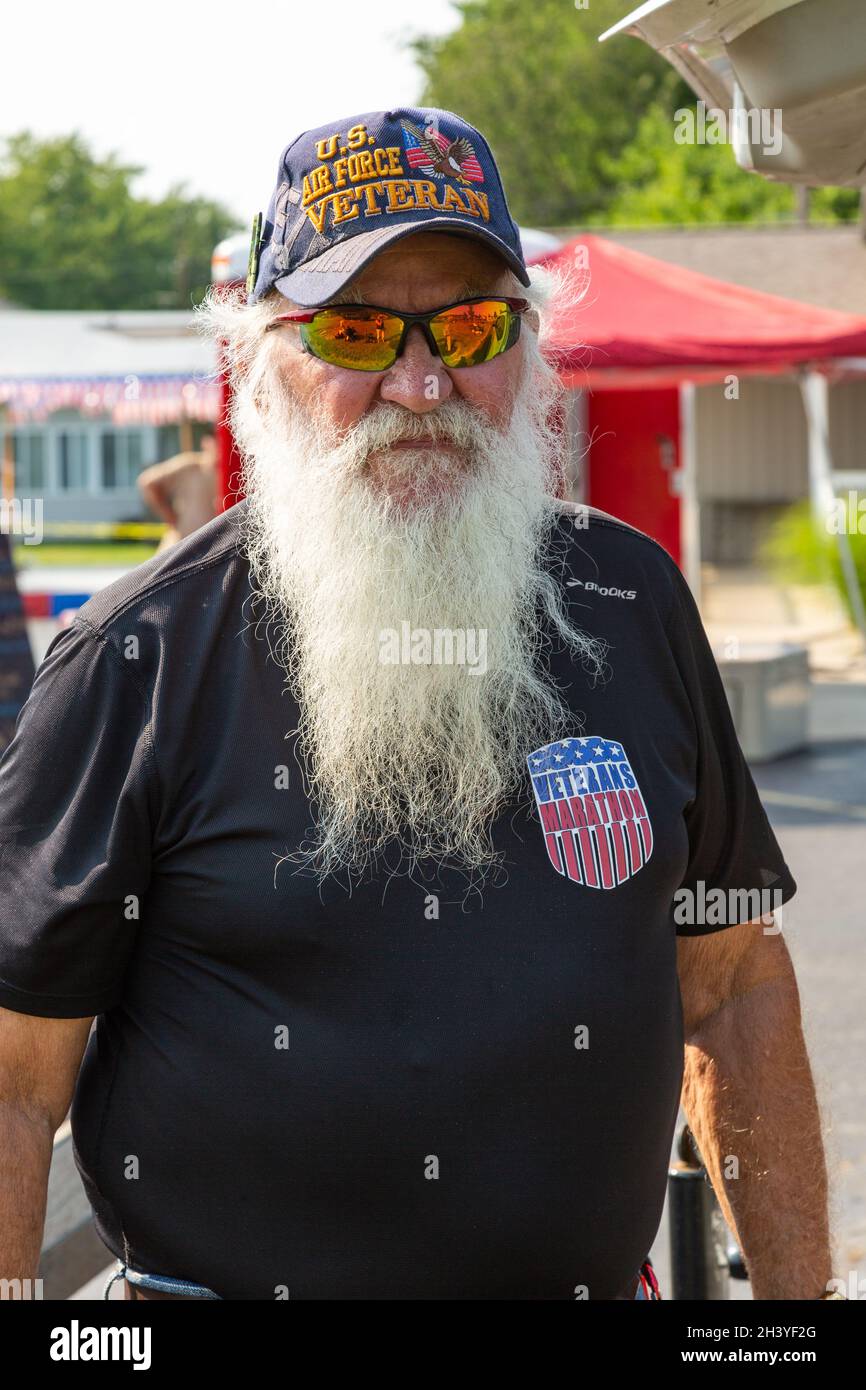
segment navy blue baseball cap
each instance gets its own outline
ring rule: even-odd
[[[385,246],[415,231],[440,231],[477,238],[498,252],[525,287],[529,282],[518,227],[510,215],[497,166],[486,139],[456,114],[436,109],[402,108],[355,115],[301,134],[284,149],[279,162],[276,185],[264,220],[260,212],[254,220],[247,277],[247,303],[257,303],[272,287],[303,308],[317,307],[333,296]]]

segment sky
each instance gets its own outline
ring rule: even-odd
[[[422,78],[404,44],[415,35],[444,34],[460,20],[450,0],[428,0],[410,7],[405,0],[314,0],[310,3],[208,0],[148,0],[148,4],[118,5],[117,0],[82,0],[77,4],[15,0],[3,12],[4,63],[0,93],[0,139],[26,128],[42,138],[79,132],[99,159],[114,151],[123,162],[145,167],[132,186],[135,194],[159,199],[174,183],[185,182],[187,194],[216,198],[238,216],[240,228],[246,232],[256,211],[266,212],[282,149],[298,134],[344,116],[418,102]]]

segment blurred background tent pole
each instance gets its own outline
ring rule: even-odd
[[[684,380],[679,387],[680,417],[680,468],[674,478],[678,487],[681,507],[680,514],[682,568],[697,605],[701,607],[701,561],[700,506],[697,477],[696,429],[695,416],[695,384]]]
[[[844,581],[853,619],[866,644],[866,610],[846,527],[850,524],[849,508],[845,506],[845,523],[831,528],[828,524],[836,506],[829,432],[828,380],[822,372],[805,370],[797,374],[808,427],[808,464],[810,496],[813,525],[817,531],[831,532],[835,534]]]

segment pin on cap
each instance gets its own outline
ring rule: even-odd
[[[253,219],[247,271],[246,286],[248,297],[252,294],[256,282],[261,254],[262,245],[261,232],[263,220],[260,210]]]
[[[348,117],[298,136],[282,153],[266,219],[259,212],[253,222],[247,278],[247,302],[256,303],[272,288],[302,307],[316,307],[332,297],[384,247],[417,230],[444,232],[478,239],[497,252],[525,286],[530,284],[517,225],[511,217],[493,154],[481,133],[455,114],[439,109],[403,108]]]

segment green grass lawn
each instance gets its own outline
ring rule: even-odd
[[[43,543],[36,545],[26,545],[20,542],[13,545],[13,561],[17,569],[79,567],[110,567],[114,568],[131,567],[151,557],[156,551],[157,543],[99,541],[87,543]]]

